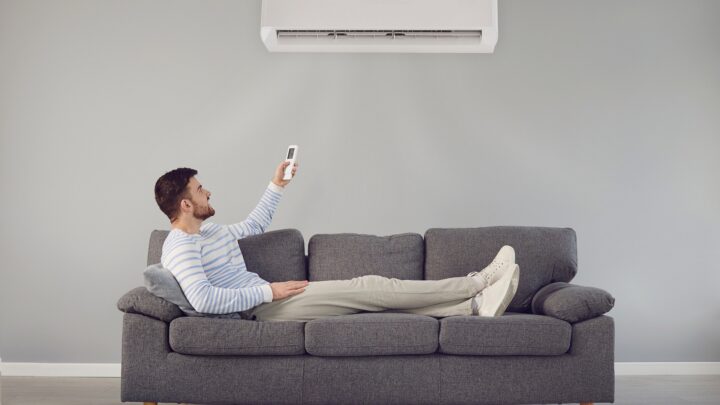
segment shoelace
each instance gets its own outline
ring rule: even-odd
[[[498,270],[504,266],[504,261],[493,260],[493,262],[487,267],[490,267],[489,271],[482,275],[482,271],[478,272],[472,272],[468,275],[470,276],[474,276],[480,274],[486,281],[489,284],[493,276]]]

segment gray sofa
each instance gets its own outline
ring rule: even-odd
[[[520,285],[507,311],[500,317],[458,316],[439,318],[389,311],[329,317],[308,321],[270,321],[188,316],[179,307],[139,286],[118,300],[118,308],[123,311],[121,401],[180,402],[207,404],[271,404],[292,403],[315,404],[501,404],[614,402],[614,319],[604,314],[614,303],[614,298],[601,289],[568,284],[577,272],[576,234],[571,228],[505,227],[430,229],[423,235],[412,233],[384,236],[352,234],[317,234],[309,239],[307,256],[302,234],[294,228],[272,231],[238,240],[248,268],[268,281],[345,279],[368,274],[407,279],[438,279],[461,276],[485,267],[503,244],[514,246],[520,270]],[[168,231],[152,231],[147,264],[159,263],[161,245]]]

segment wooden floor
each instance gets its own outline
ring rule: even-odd
[[[119,400],[120,378],[70,378],[48,377],[2,377],[0,380],[2,405],[97,405],[124,404]],[[616,404],[648,404],[659,405],[698,404],[720,405],[720,375],[706,376],[616,376]]]

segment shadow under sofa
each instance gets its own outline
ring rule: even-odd
[[[117,303],[123,314],[121,401],[197,403],[202,404],[510,404],[614,402],[614,318],[604,315],[615,300],[601,289],[568,284],[577,272],[576,233],[570,228],[501,226],[476,228],[432,228],[423,235],[412,233],[383,236],[348,233],[315,235],[309,240],[307,256],[302,234],[296,229],[276,230],[238,240],[248,269],[268,281],[348,279],[368,274],[405,279],[438,279],[461,276],[487,266],[502,245],[513,245],[520,268],[520,287],[505,313],[501,317],[455,316],[440,318],[388,311],[328,317],[307,321],[262,321],[186,315],[177,305],[151,294],[144,286],[129,291]],[[158,263],[167,230],[151,232],[147,264]]]

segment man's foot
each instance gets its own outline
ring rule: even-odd
[[[482,270],[478,272],[472,272],[467,275],[469,277],[478,277],[483,288],[487,288],[499,280],[507,271],[512,269],[512,266],[515,262],[515,254],[514,249],[510,246],[506,245],[501,248],[496,256],[490,264]]]
[[[481,316],[492,317],[501,316],[509,305],[513,298],[517,290],[519,282],[519,266],[516,264],[512,264],[507,272],[494,284],[478,293],[473,299],[473,308],[477,308],[477,315]]]

